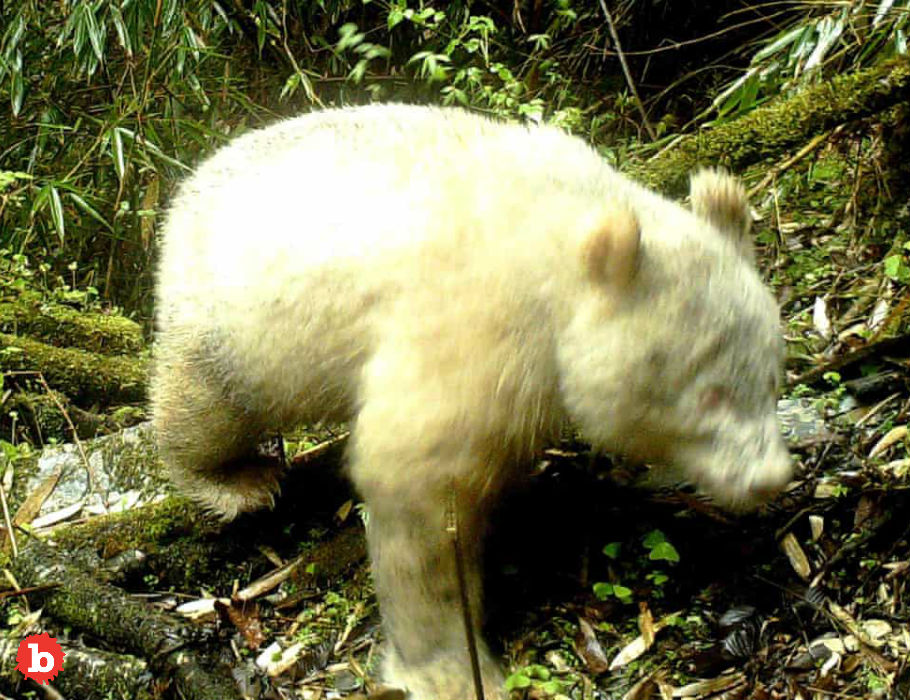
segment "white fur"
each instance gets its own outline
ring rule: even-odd
[[[711,212],[741,212],[746,200],[734,180],[715,174],[696,199],[703,218],[625,179],[582,141],[551,128],[500,124],[459,110],[401,106],[372,106],[310,114],[249,133],[212,156],[182,187],[167,218],[158,281],[159,361],[152,393],[164,457],[193,497],[229,515],[269,502],[276,474],[217,473],[219,462],[236,455],[262,428],[323,419],[355,419],[351,473],[372,511],[371,548],[384,615],[396,650],[389,665],[391,680],[410,685],[417,698],[456,699],[470,692],[468,668],[452,664],[463,642],[459,613],[449,599],[454,574],[445,557],[443,510],[453,487],[458,495],[466,533],[479,543],[488,503],[568,417],[599,447],[678,466],[725,504],[747,505],[786,484],[791,468],[775,423],[774,395],[781,352],[776,308],[743,247],[744,232]],[[590,251],[609,251],[595,236],[624,236],[622,269],[592,275]],[[469,574],[479,580],[479,556],[469,557]],[[435,615],[433,624],[420,622],[426,609]],[[472,578],[472,594],[479,609],[480,591]],[[713,207],[711,192],[721,192],[724,200]]]

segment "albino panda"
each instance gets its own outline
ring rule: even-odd
[[[281,467],[249,456],[263,431],[318,421],[353,421],[349,473],[370,508],[369,546],[387,637],[386,682],[407,688],[415,700],[463,700],[473,696],[452,548],[446,530],[447,508],[455,502],[475,626],[482,620],[480,555],[487,514],[503,489],[569,420],[597,447],[657,464],[675,465],[724,505],[746,508],[775,494],[790,478],[791,465],[775,421],[775,400],[782,349],[776,306],[752,265],[745,194],[736,180],[709,170],[692,179],[692,212],[625,179],[580,140],[552,128],[503,124],[456,109],[377,105],[312,113],[240,137],[208,159],[182,186],[167,218],[157,287],[158,341],[152,396],[161,454],[177,484],[191,497],[227,518],[273,503]],[[500,668],[483,645],[480,650],[486,697],[502,697]]]

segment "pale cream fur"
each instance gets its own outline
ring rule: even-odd
[[[584,142],[551,128],[500,124],[462,111],[397,105],[326,111],[299,117],[240,137],[205,162],[181,188],[167,217],[158,280],[158,349],[152,396],[161,452],[176,481],[195,499],[228,517],[272,502],[281,468],[246,456],[264,430],[323,420],[354,420],[349,472],[370,508],[369,544],[389,644],[387,681],[408,687],[414,700],[462,700],[473,696],[445,510],[455,492],[471,597],[478,625],[482,615],[480,556],[487,513],[501,491],[569,419],[599,448],[678,467],[723,503],[739,508],[760,500],[786,484],[791,468],[775,422],[774,406],[781,351],[776,306],[745,250],[742,188],[726,175],[711,174],[710,186],[692,191],[698,216],[620,176]],[[499,666],[481,646],[487,697],[501,697]]]

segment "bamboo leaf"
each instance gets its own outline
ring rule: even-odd
[[[131,39],[122,14],[119,8],[112,2],[109,7],[111,15],[111,19],[118,37],[118,41],[128,57],[132,58],[133,54]]]
[[[113,232],[113,228],[103,216],[102,214],[84,200],[81,196],[74,192],[67,192],[69,197],[77,207],[83,211],[111,232]]]
[[[53,222],[61,244],[65,242],[65,227],[63,207],[58,189],[53,185],[48,185],[49,191],[49,202]]]
[[[119,180],[123,182],[126,167],[120,128],[114,128],[109,131],[112,152],[113,164]]]
[[[87,3],[85,6],[85,18],[86,30],[91,48],[98,63],[103,62],[103,52],[104,36],[99,26],[93,10]]]
[[[11,80],[11,88],[10,92],[11,106],[11,110],[14,117],[20,114],[24,99],[25,93],[25,82],[21,70],[17,70],[12,73]]]
[[[881,0],[874,16],[872,23],[873,27],[878,25],[891,9],[894,3],[894,0]]]
[[[785,32],[778,38],[756,53],[752,60],[753,64],[760,62],[776,53],[793,42],[803,33],[804,27],[799,26],[791,30]]]

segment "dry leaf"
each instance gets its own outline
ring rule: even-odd
[[[674,698],[686,698],[704,696],[708,696],[733,689],[733,688],[746,682],[745,674],[738,672],[729,675],[725,675],[688,684],[674,690],[673,695]]]
[[[339,524],[343,524],[347,519],[353,509],[354,503],[353,499],[348,499],[339,507],[334,515],[334,520]]]
[[[813,496],[818,500],[834,498],[841,492],[841,485],[838,481],[830,480],[821,480],[816,485]]]
[[[292,576],[297,569],[303,565],[307,558],[307,555],[300,555],[294,559],[266,574],[236,593],[233,597],[240,601],[249,601],[275,588]]]
[[[638,621],[638,626],[647,647],[650,647],[654,641],[655,633],[653,617],[645,601],[639,603],[640,613]]]
[[[822,297],[816,297],[813,308],[813,324],[816,331],[823,338],[827,340],[832,336],[832,326],[828,318],[826,300]]]
[[[907,426],[897,426],[888,431],[872,448],[868,456],[872,458],[879,456],[895,444],[903,440],[907,437],[908,431]]]
[[[266,672],[269,677],[276,677],[282,674],[295,665],[300,658],[305,654],[305,645],[299,642],[294,644],[280,654],[277,659],[273,657],[271,661],[266,664],[265,668]]]
[[[176,608],[176,612],[193,620],[202,620],[208,618],[214,618],[216,614],[215,607],[215,602],[219,601],[224,605],[230,605],[230,599],[226,598],[201,598],[180,605]]]
[[[250,649],[258,649],[264,641],[265,637],[259,616],[258,606],[253,603],[237,604],[232,601],[225,603],[220,600],[214,600],[214,608],[224,623],[233,625],[242,635]]]
[[[80,501],[71,505],[35,518],[31,522],[32,528],[38,529],[50,526],[69,519],[80,512],[84,506],[84,501]]]
[[[809,521],[812,541],[817,543],[824,531],[824,517],[817,515],[809,515]]]
[[[904,458],[889,462],[881,467],[879,470],[896,478],[903,478],[910,474],[910,458]]]
[[[781,547],[795,572],[804,580],[808,580],[811,575],[811,567],[807,557],[792,532],[788,532],[781,541]]]
[[[651,645],[647,644],[643,636],[640,635],[631,642],[626,645],[614,658],[609,666],[609,670],[612,671],[625,665],[636,659],[646,652]],[[658,632],[666,626],[679,613],[671,613],[663,618],[659,621],[653,624],[652,644]]]
[[[881,297],[874,306],[873,311],[868,321],[868,328],[873,331],[877,330],[888,317],[890,307],[888,301]]]
[[[576,651],[578,655],[585,663],[589,671],[594,674],[599,674],[604,672],[610,667],[604,651],[597,638],[595,632],[591,624],[583,618],[579,618],[579,631],[576,637]]]
[[[653,673],[642,678],[638,681],[622,696],[622,700],[652,700],[654,691],[658,689],[656,682],[653,678]]]

